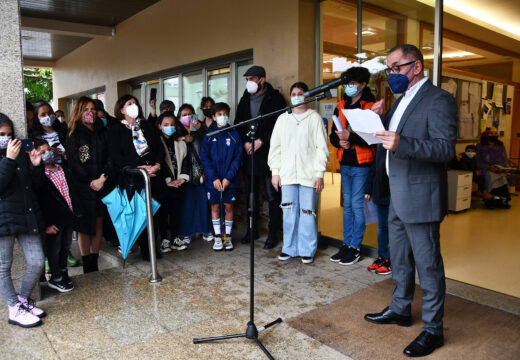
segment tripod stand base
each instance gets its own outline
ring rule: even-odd
[[[274,325],[282,322],[282,318],[279,318],[258,329],[254,323],[248,322],[246,331],[245,333],[221,336],[205,338],[194,338],[193,341],[194,344],[215,341],[230,339],[244,337],[255,341],[256,343],[269,359],[274,359],[268,351],[263,345],[258,338],[258,333]]]

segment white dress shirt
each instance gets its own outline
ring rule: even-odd
[[[396,131],[402,117],[408,106],[413,99],[416,94],[421,87],[429,78],[425,77],[419,81],[415,84],[402,95],[402,98],[393,115],[390,121],[388,131]],[[388,176],[389,174],[389,152],[387,149],[386,160],[386,170]]]

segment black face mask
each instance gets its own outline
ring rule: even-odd
[[[212,113],[211,109],[202,109],[204,116],[210,118],[212,117]]]
[[[498,136],[488,136],[488,141],[495,143],[498,141]]]

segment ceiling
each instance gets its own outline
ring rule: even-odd
[[[22,51],[25,62],[51,66],[55,61],[94,38],[102,36],[109,37],[114,35],[116,25],[154,4],[160,0],[23,0],[19,0],[21,17],[22,37]]]

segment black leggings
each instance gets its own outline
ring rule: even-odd
[[[168,227],[170,231],[171,240],[178,236],[180,204],[181,202],[180,190],[176,189],[168,188],[165,195],[166,195],[162,205],[158,211],[159,231],[162,239],[168,239]]]

